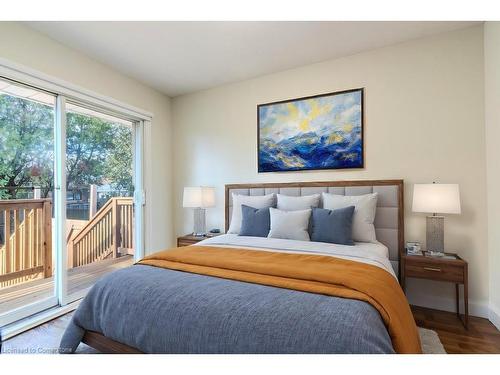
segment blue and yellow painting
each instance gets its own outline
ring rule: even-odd
[[[259,105],[258,110],[259,141],[258,160],[258,172],[290,171],[320,169],[363,168],[363,162],[362,116],[363,94],[362,89],[271,104]]]

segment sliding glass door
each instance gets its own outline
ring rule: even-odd
[[[83,297],[98,279],[108,273],[131,264],[143,254],[143,225],[142,148],[143,120],[125,113],[91,103],[76,96],[53,93],[0,77],[0,328],[49,308],[68,304]]]
[[[68,302],[82,297],[91,286],[102,276],[117,269],[132,265],[134,261],[134,167],[134,122],[90,107],[67,101],[66,106],[66,200],[66,222],[65,226],[67,263],[67,290]]]
[[[57,305],[54,287],[55,283],[54,250],[52,245],[53,227],[52,215],[54,180],[54,127],[56,95],[8,80],[0,79],[0,327],[38,311]]]

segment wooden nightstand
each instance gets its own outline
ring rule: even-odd
[[[191,234],[186,235],[178,237],[177,240],[177,247],[187,246],[195,244],[203,240],[222,234],[223,233],[218,233],[220,234],[208,234],[205,236],[195,236]]]
[[[454,259],[434,257],[429,255],[424,250],[423,255],[403,255],[402,264],[402,269],[401,286],[405,291],[406,278],[410,277],[440,281],[451,282],[455,284],[456,296],[456,307],[457,315],[467,329],[468,325],[469,316],[468,309],[468,263],[456,254],[445,253]],[[459,285],[463,283],[464,305],[464,320],[461,319],[459,304]]]

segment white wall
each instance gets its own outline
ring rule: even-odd
[[[172,227],[172,199],[171,184],[172,162],[170,108],[170,98],[138,82],[119,73],[112,69],[21,24],[9,22],[0,22],[0,56],[13,62],[24,65],[66,81],[148,111],[154,114],[152,125],[146,132],[146,156],[149,160],[145,173],[146,180],[151,183],[147,186],[148,200],[146,211],[146,250],[150,251],[167,247],[173,244]]]
[[[487,316],[488,294],[488,266],[485,158],[483,58],[483,28],[478,26],[304,67],[175,98],[172,102],[172,112],[174,147],[174,188],[175,232],[179,235],[192,231],[191,212],[182,208],[182,188],[191,185],[211,185],[217,187],[217,207],[208,211],[208,226],[223,228],[224,184],[234,183],[320,180],[404,178],[405,182],[405,201],[406,239],[425,242],[425,215],[411,213],[412,184],[419,182],[447,182],[460,184],[463,210],[461,215],[447,217],[445,238],[447,250],[457,252],[469,262],[471,313]],[[359,87],[365,87],[365,128],[366,168],[362,170],[321,171],[257,174],[256,104]],[[454,287],[448,284],[410,280],[408,287],[410,301],[417,304],[453,310],[454,306]]]
[[[500,22],[486,22],[484,28],[485,86],[485,115],[486,137],[487,171],[488,227],[488,240],[490,275],[490,304],[491,312],[490,319],[500,330],[500,194],[500,149],[499,145],[500,139]]]

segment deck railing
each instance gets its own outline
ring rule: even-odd
[[[133,198],[121,197],[117,198],[111,198],[81,230],[75,236],[69,235],[68,248],[68,267],[77,267],[108,258],[116,258],[122,255],[133,253]]]
[[[8,287],[38,278],[52,277],[52,205],[50,199],[29,199],[27,200],[0,200],[0,221],[3,238],[0,238],[0,288]],[[121,197],[112,198],[78,231],[69,230],[67,238],[68,264],[69,268],[77,267],[109,258],[115,258],[127,254],[133,254],[133,234],[134,230],[133,209],[133,198]]]
[[[52,277],[52,205],[50,199],[28,199],[26,200],[0,200],[0,214],[3,219],[3,241],[0,245],[0,288],[17,284],[40,277]]]

